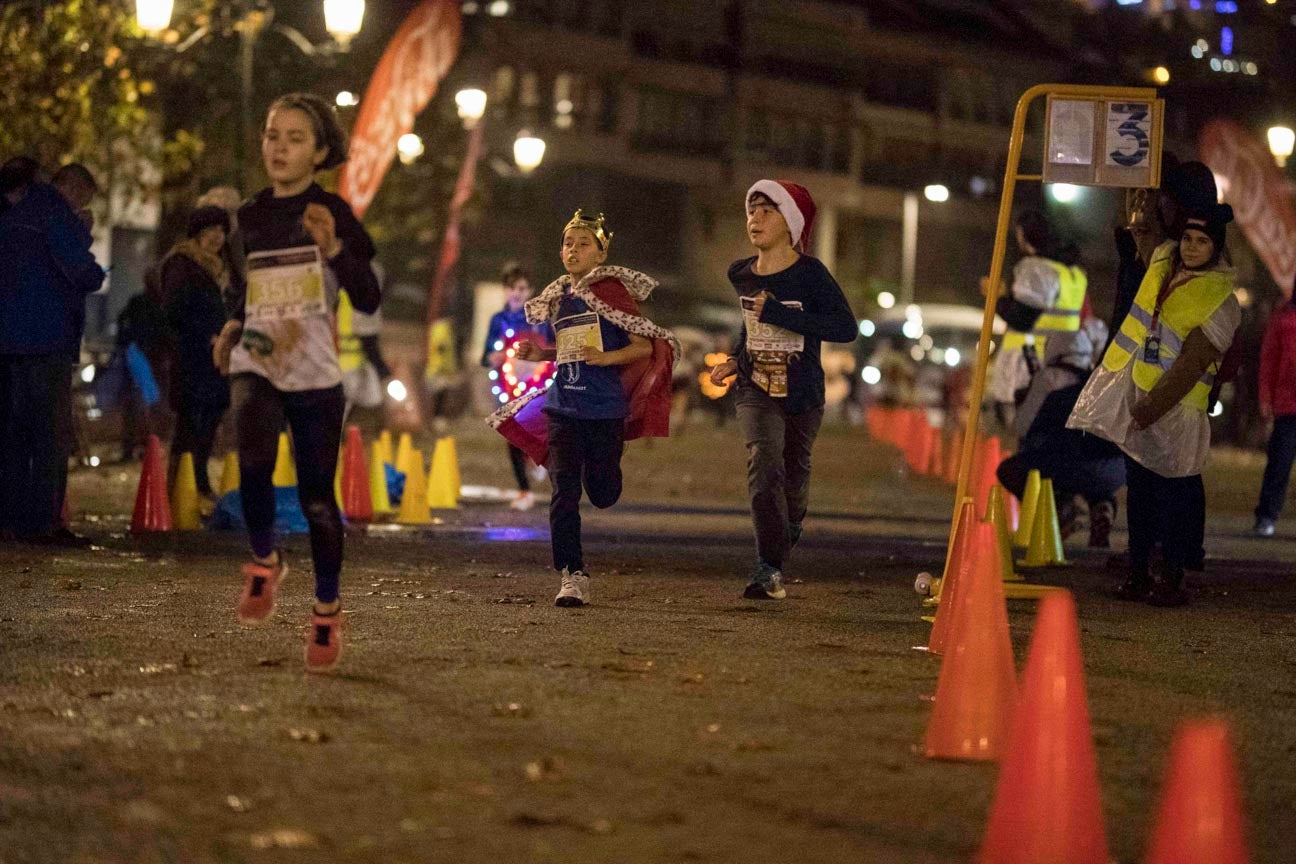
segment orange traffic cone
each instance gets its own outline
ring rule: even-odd
[[[965,498],[961,507],[946,567],[937,595],[939,602],[928,645],[928,651],[938,654],[942,653],[946,645],[962,579],[967,574],[972,558],[972,542],[977,522],[971,499]]]
[[[951,441],[951,445],[947,452],[943,473],[944,480],[951,485],[957,485],[964,435],[962,429],[956,429]]]
[[[925,473],[932,478],[941,479],[944,466],[944,437],[941,428],[931,427],[931,444],[929,458]]]
[[[166,487],[166,473],[162,463],[160,442],[156,435],[149,434],[130,528],[133,533],[164,532],[172,530],[172,523],[169,500]]]
[[[975,529],[973,561],[964,576],[952,614],[950,650],[944,655],[924,745],[925,753],[929,758],[968,760],[996,760],[1002,755],[1017,700],[1017,689],[1004,595],[1002,591],[998,545],[994,526],[981,522]]]
[[[1172,747],[1157,818],[1147,859],[1148,864],[1245,864],[1249,859],[1240,799],[1238,773],[1228,727],[1222,719],[1211,718],[1187,722],[1179,728]]]
[[[361,433],[358,426],[352,425],[347,427],[347,431],[341,476],[341,494],[344,514],[348,519],[364,522],[372,521],[374,517],[374,509],[371,496],[368,472]]]
[[[985,441],[980,449],[977,471],[973,478],[975,484],[975,500],[977,512],[984,512],[988,501],[990,488],[998,482],[997,475],[997,469],[1001,460],[1001,452],[999,439],[991,437]]]
[[[911,457],[910,466],[916,475],[927,475],[931,459],[934,429],[929,423],[925,415],[920,413],[914,424],[914,432],[911,443]]]
[[[1059,590],[1042,597],[1022,681],[1020,697],[1000,770],[986,834],[977,861],[981,864],[1107,864],[1110,858],[1101,808],[1097,768],[1087,703],[1074,602],[1070,592]]]

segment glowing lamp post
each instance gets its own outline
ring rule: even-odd
[[[484,114],[487,101],[487,95],[483,90],[476,88],[465,88],[456,93],[455,98],[458,115],[463,122],[465,129],[472,129]]]
[[[1287,160],[1293,153],[1293,147],[1296,142],[1296,133],[1290,127],[1276,126],[1267,130],[1268,145],[1279,167],[1285,167]]]
[[[522,131],[514,142],[514,157],[517,167],[524,173],[529,173],[539,166],[543,159],[546,147],[544,140],[534,136],[528,131]]]
[[[365,11],[365,0],[323,0],[326,28],[344,51],[350,42],[361,30]]]
[[[141,29],[154,36],[167,29],[170,25],[175,0],[136,0],[136,19]]]

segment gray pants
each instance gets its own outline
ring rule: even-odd
[[[791,526],[799,527],[807,511],[812,447],[824,415],[823,406],[801,413],[787,413],[781,402],[754,388],[741,388],[736,403],[737,417],[748,454],[748,485],[759,560],[781,570],[791,546]]]

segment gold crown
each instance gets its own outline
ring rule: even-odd
[[[614,233],[606,230],[604,213],[599,213],[597,219],[591,219],[584,216],[582,209],[577,209],[572,219],[564,226],[563,233],[572,228],[580,228],[590,231],[595,237],[602,251],[608,251]]]

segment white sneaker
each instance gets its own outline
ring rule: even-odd
[[[536,502],[534,494],[529,491],[519,492],[510,505],[511,509],[519,511],[528,511],[534,507]]]
[[[560,590],[555,599],[555,605],[559,607],[579,607],[587,604],[591,599],[589,575],[580,570],[569,572],[565,568],[562,573]]]

